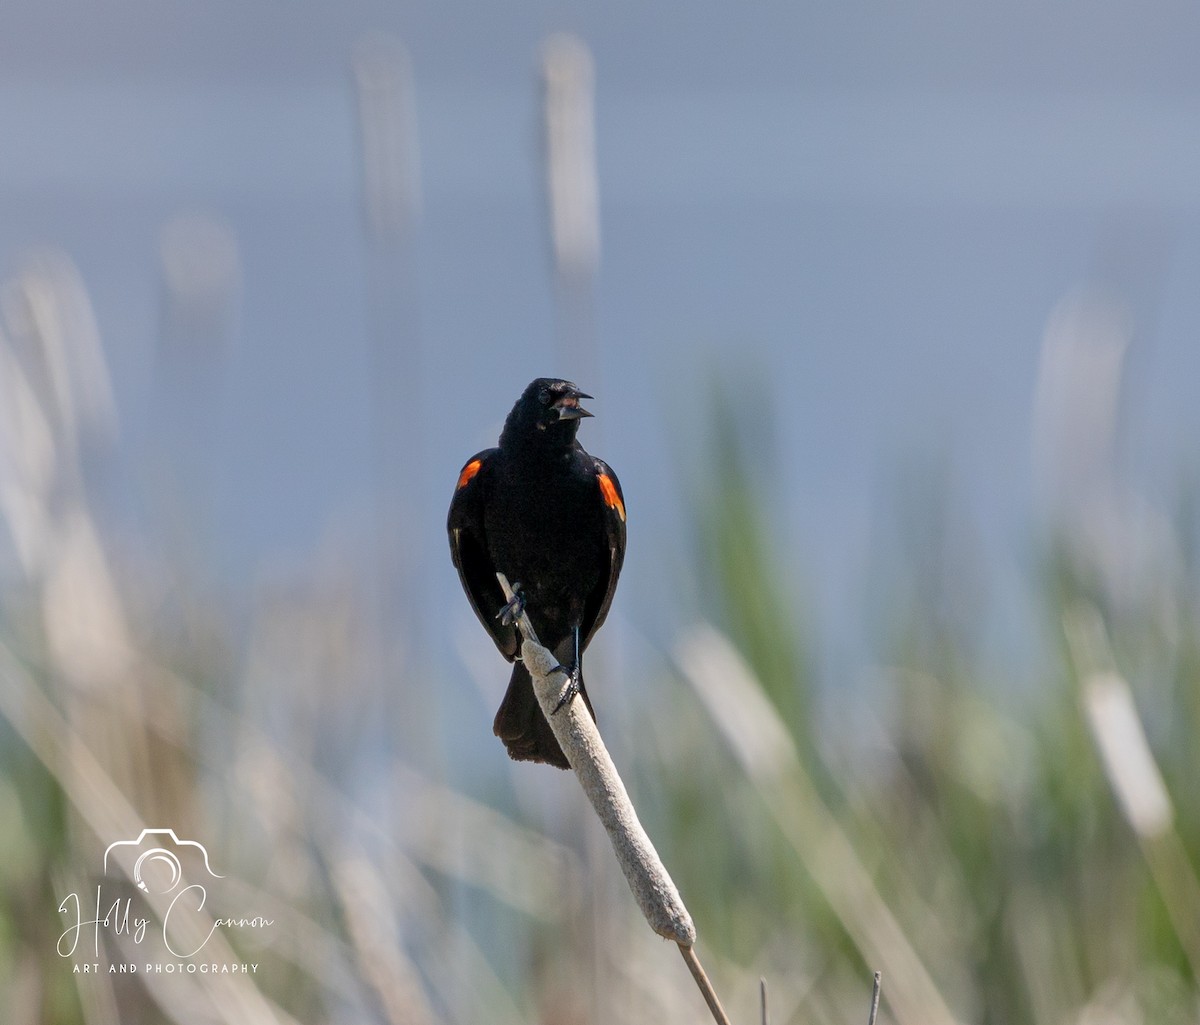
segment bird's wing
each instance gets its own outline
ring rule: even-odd
[[[626,548],[626,512],[620,483],[612,469],[601,459],[593,457],[598,500],[604,507],[604,524],[609,555],[606,571],[602,573],[597,584],[587,598],[580,630],[582,643],[585,647],[605,619],[614,595]]]
[[[488,552],[484,520],[484,506],[490,483],[489,466],[498,450],[488,449],[475,455],[462,467],[449,510],[447,524],[452,559],[457,570],[463,587],[477,616],[505,658],[512,662],[519,650],[520,642],[515,626],[503,624],[495,617],[506,601],[496,578],[496,568]]]

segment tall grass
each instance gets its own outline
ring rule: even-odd
[[[676,650],[680,673],[710,715],[694,727],[713,738],[690,748],[684,777],[662,768],[664,785],[674,788],[672,851],[687,864],[676,871],[697,885],[697,922],[718,921],[721,949],[746,972],[770,971],[785,950],[783,978],[801,977],[795,1021],[844,1020],[871,967],[885,970],[885,999],[895,1020],[996,1022],[1195,1021],[1198,1011],[1200,892],[1197,881],[1196,706],[1197,566],[1184,552],[1195,528],[1184,507],[1172,522],[1132,503],[1105,449],[1097,453],[1064,446],[1049,472],[1077,491],[1057,498],[1041,528],[1029,528],[1034,560],[1025,619],[1039,625],[1008,663],[982,653],[984,596],[964,590],[981,566],[952,547],[958,525],[926,503],[924,519],[909,519],[910,579],[877,582],[906,601],[893,602],[872,690],[836,736],[814,737],[814,694],[804,648],[811,630],[791,595],[798,585],[781,572],[763,510],[780,499],[765,482],[745,486],[763,439],[744,438],[719,404],[706,450],[719,453],[720,470],[700,486],[702,556],[715,624],[683,637]],[[1074,306],[1076,345],[1069,372],[1087,382],[1094,360],[1108,360],[1106,306]],[[1079,386],[1079,401],[1105,408],[1073,411],[1104,433],[1116,415],[1115,380],[1109,397]],[[1047,333],[1047,348],[1060,344],[1062,312]],[[1034,665],[1032,685],[1007,674]],[[933,505],[952,503],[935,488]]]

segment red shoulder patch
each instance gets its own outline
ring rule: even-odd
[[[460,490],[468,484],[479,471],[482,465],[482,459],[473,459],[465,466],[461,472],[456,486],[456,490]]]
[[[626,519],[625,507],[616,486],[611,478],[606,473],[600,473],[598,479],[603,499],[608,507],[616,511],[622,522]]]

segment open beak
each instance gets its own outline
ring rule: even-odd
[[[594,415],[579,404],[579,399],[590,399],[594,397],[578,391],[572,391],[563,396],[553,407],[557,409],[559,421],[574,420],[590,417]]]

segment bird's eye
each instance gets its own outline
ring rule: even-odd
[[[539,391],[539,401],[544,405],[549,405],[552,399],[552,395],[549,389],[544,388]]]

